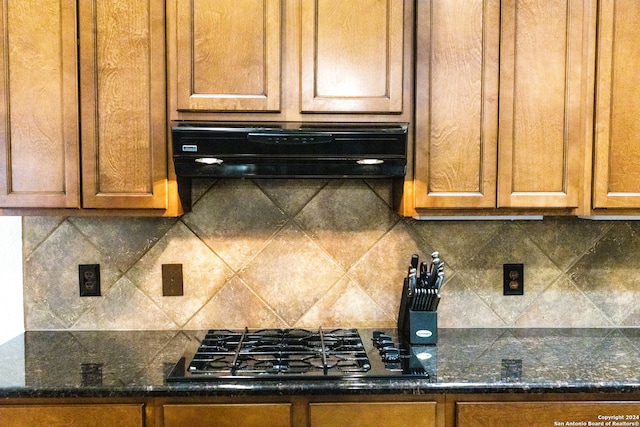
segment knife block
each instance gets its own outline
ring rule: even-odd
[[[397,324],[398,326],[398,333],[402,335],[410,344],[433,345],[437,343],[438,328],[437,311],[415,311],[410,309],[411,304],[407,296],[409,284],[406,277],[404,281],[400,307]]]
[[[409,340],[410,344],[435,345],[437,341],[438,330],[437,311],[416,311],[408,309],[408,315],[403,325],[403,329],[401,332],[406,339]]]

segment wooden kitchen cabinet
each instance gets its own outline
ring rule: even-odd
[[[392,427],[436,427],[436,402],[350,402],[348,403],[310,403],[310,427],[334,427],[346,425],[353,427],[375,427],[379,426]]]
[[[82,143],[82,186],[83,208],[143,208],[166,209],[168,204],[166,112],[164,0],[131,1],[127,0],[81,0],[79,4],[80,64]]]
[[[73,1],[61,0],[7,0],[2,3],[0,54],[0,100],[0,208],[77,208],[63,212],[70,215],[82,212],[79,208],[126,209],[128,213],[133,209],[180,213],[176,195],[169,206],[169,165],[166,116],[165,15],[164,1],[88,0]]]
[[[456,404],[456,427],[507,427],[530,426],[558,426],[581,425],[599,426],[612,425],[610,422],[619,422],[613,425],[637,425],[640,421],[640,410],[637,402],[611,402],[593,401],[569,402],[556,401],[558,402],[460,402]]]
[[[404,0],[351,0],[347,2],[336,0],[301,0],[301,112],[380,113],[401,113],[403,108],[404,20]]]
[[[167,3],[170,119],[255,120],[284,120],[293,121],[316,120],[365,120],[410,121],[412,33],[413,29],[413,2],[404,0],[359,0],[346,2],[337,0],[172,0]]]
[[[595,1],[576,2],[565,0],[552,1],[438,0],[417,3],[416,126],[416,153],[413,191],[416,210],[437,208],[502,209],[564,209],[570,213],[578,209],[583,189],[585,156],[590,136],[587,125],[591,116],[589,97],[592,93],[589,78],[591,45],[595,27]]]
[[[281,37],[281,0],[208,1],[204,0],[177,0],[175,8],[176,42],[176,93],[178,110],[211,111],[280,111],[280,100],[281,58],[283,49]]]
[[[640,67],[640,29],[637,24],[640,17],[640,3],[634,0],[602,0],[600,4],[598,23],[598,44],[596,96],[593,195],[593,205],[594,209],[640,208],[640,89],[637,71]]]
[[[225,427],[234,427],[238,426],[249,427],[288,427],[292,426],[291,417],[291,405],[287,403],[266,403],[264,404],[169,404],[163,406],[164,427],[206,427],[210,426]]]
[[[38,427],[42,426],[53,427],[82,426],[87,427],[127,427],[144,426],[144,404],[62,404],[58,405],[52,404],[50,405],[16,405],[0,406],[0,425],[4,427]]]
[[[1,3],[0,15],[0,207],[79,207],[79,137],[77,71],[76,2],[49,0],[8,0]]]

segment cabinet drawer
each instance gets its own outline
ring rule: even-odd
[[[565,402],[496,402],[456,403],[457,421],[457,427],[508,427],[514,427],[525,426],[529,427],[542,426],[596,426],[617,425],[607,422],[617,422],[621,425],[640,425],[640,402],[597,402],[593,401]]]
[[[82,404],[80,405],[22,405],[0,406],[0,425],[4,427],[38,427],[42,426],[53,427],[82,426],[87,427],[126,427],[143,426],[143,404],[100,404],[88,405]]]
[[[369,403],[310,403],[310,426],[315,427],[338,427],[348,425],[352,427],[376,427],[380,426],[391,427],[431,427],[436,425],[436,402],[371,402]]]
[[[291,405],[286,403],[280,404],[186,404],[164,405],[163,409],[164,419],[164,427],[203,427],[207,426],[226,427],[234,427],[238,426],[249,427],[291,427]]]

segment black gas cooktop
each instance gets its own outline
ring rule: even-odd
[[[212,381],[226,379],[276,379],[291,378],[318,379],[360,377],[373,378],[413,377],[431,379],[434,375],[433,362],[435,346],[409,346],[402,343],[391,333],[383,331],[368,331],[364,340],[357,329],[321,329],[312,331],[305,329],[245,329],[236,330],[214,329],[197,334],[192,346],[167,376],[167,381]]]

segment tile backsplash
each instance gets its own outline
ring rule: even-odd
[[[640,325],[640,278],[635,267],[640,256],[640,221],[592,221],[574,218],[546,218],[541,221],[418,221],[396,215],[391,206],[391,185],[389,181],[335,180],[205,180],[194,182],[194,210],[180,218],[99,218],[23,217],[25,330],[141,330],[258,327],[395,327],[403,278],[412,253],[427,257],[437,249],[446,264],[446,278],[438,311],[440,327],[595,327]],[[102,297],[79,297],[78,288],[78,264],[100,264]],[[523,263],[525,267],[524,296],[502,296],[502,264]],[[162,297],[161,265],[177,263],[183,266],[184,296]]]

